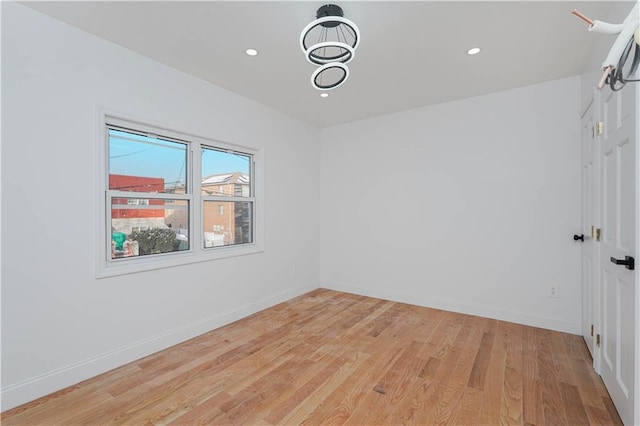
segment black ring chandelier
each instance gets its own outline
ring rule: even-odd
[[[338,5],[328,4],[318,8],[316,15],[317,19],[308,24],[303,30],[300,36],[300,46],[308,61],[318,67],[311,77],[311,85],[318,90],[331,90],[343,84],[349,76],[349,69],[346,64],[352,60],[360,41],[360,33],[358,27],[351,21],[345,18],[343,11]]]

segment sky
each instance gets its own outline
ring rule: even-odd
[[[182,183],[186,180],[187,153],[188,144],[153,138],[117,130],[109,129],[109,174],[116,174],[164,178],[165,184],[169,186]],[[202,173],[204,177],[216,174],[239,172],[249,174],[250,157],[242,155],[210,149],[202,149]]]

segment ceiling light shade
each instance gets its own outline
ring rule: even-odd
[[[339,42],[321,42],[311,46],[306,50],[305,55],[308,61],[316,65],[323,65],[332,62],[338,61],[345,64],[349,62],[353,59],[356,50],[351,46],[345,43]]]
[[[344,64],[340,62],[333,62],[321,66],[311,75],[311,83],[313,87],[319,90],[329,90],[337,88],[345,82],[349,76],[349,68]]]
[[[311,83],[314,88],[325,91],[336,88],[343,84],[349,76],[349,68],[345,65],[354,58],[355,50],[360,42],[360,32],[356,24],[345,18],[343,11],[338,5],[326,4],[318,9],[316,13],[316,19],[304,27],[299,40],[301,49],[310,63],[319,66],[311,76]]]
[[[305,55],[309,56],[312,63],[319,64],[324,64],[336,61],[344,62],[349,60],[354,56],[350,50],[344,49],[343,45],[349,45],[354,51],[360,43],[360,33],[358,27],[351,21],[343,17],[343,11],[339,6],[328,4],[319,8],[316,14],[317,19],[308,24],[302,31],[300,37],[300,46]],[[314,45],[321,44],[321,42],[326,49],[312,49],[311,55],[307,55],[307,51]]]
[[[469,49],[466,53],[471,56],[480,53],[481,49],[482,48],[476,47]]]

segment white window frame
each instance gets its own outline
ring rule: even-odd
[[[264,232],[263,171],[262,164],[263,150],[248,146],[228,143],[178,130],[173,130],[148,120],[136,119],[126,115],[100,109],[98,113],[96,138],[100,147],[97,151],[96,184],[97,203],[96,228],[97,235],[96,276],[100,278],[140,272],[257,253],[264,251]],[[109,190],[108,171],[109,126],[117,127],[181,142],[188,144],[187,186],[191,190],[186,194],[156,193],[147,193]],[[252,201],[252,220],[253,242],[205,248],[203,215],[204,201],[212,198],[202,195],[200,183],[202,173],[199,159],[202,146],[250,155],[252,159],[252,192],[249,197],[225,197],[225,201]],[[189,250],[134,257],[111,259],[111,232],[110,223],[112,198],[151,198],[156,199],[189,200]]]

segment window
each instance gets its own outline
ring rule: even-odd
[[[106,133],[106,157],[103,182],[105,194],[105,237],[102,246],[105,250],[98,276],[107,276],[260,251],[262,246],[256,243],[256,220],[257,216],[255,174],[258,151],[139,124],[104,115]]]
[[[208,146],[203,146],[201,152],[201,172],[202,197],[204,205],[203,211],[204,229],[224,229],[223,236],[223,245],[233,245],[253,243],[253,226],[252,222],[254,201],[250,189],[244,193],[234,190],[240,185],[252,186],[252,160],[251,155],[243,153],[223,150]],[[213,187],[217,189],[208,189]]]
[[[188,143],[173,140],[113,126],[108,126],[108,184],[107,198],[110,211],[108,218],[111,240],[111,248],[110,259],[152,255],[189,249],[188,231],[189,227],[190,210],[193,204],[191,189],[187,185]]]

